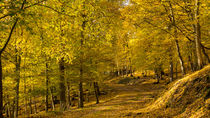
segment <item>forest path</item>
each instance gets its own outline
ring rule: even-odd
[[[103,101],[98,104],[95,104],[86,106],[82,109],[76,109],[65,112],[65,113],[57,117],[68,118],[111,118],[128,117],[132,117],[130,113],[136,110],[144,107],[149,103],[154,100],[155,96],[156,96],[163,90],[164,86],[164,84],[152,84],[155,82],[153,81],[146,80],[138,84],[133,85],[123,84],[108,84],[108,86],[114,90],[114,92],[115,96],[112,97],[108,100]]]

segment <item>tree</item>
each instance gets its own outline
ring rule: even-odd
[[[14,23],[12,27],[8,37],[6,41],[6,42],[3,47],[0,51],[0,117],[2,118],[3,116],[3,87],[2,82],[3,76],[2,73],[3,75],[2,70],[2,63],[1,58],[2,60],[2,54],[5,50],[11,38],[12,34],[19,19],[17,18],[16,18]],[[21,10],[23,10],[26,0],[24,0],[20,9]]]
[[[201,69],[203,66],[203,61],[201,51],[201,34],[200,25],[199,16],[200,18],[199,14],[200,16],[200,10],[199,12],[201,2],[199,1],[201,0],[195,0],[195,19],[196,23],[195,28],[195,39],[196,51],[198,64],[198,68]]]

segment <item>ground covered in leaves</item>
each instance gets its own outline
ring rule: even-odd
[[[124,78],[120,77],[109,80],[106,84],[106,90],[108,91],[108,95],[106,97],[102,96],[99,104],[95,104],[94,102],[86,104],[83,109],[73,108],[68,111],[55,113],[55,112],[47,114],[43,117],[73,118],[113,118],[126,117],[149,118],[170,118],[174,117],[183,118],[206,118],[209,116],[210,100],[210,87],[209,82],[210,70],[210,66],[208,66],[203,69],[194,73],[185,76],[184,78],[176,80],[173,83],[167,84],[167,80],[161,80],[159,84],[155,84],[157,80],[150,78],[139,78],[141,79],[133,78]]]

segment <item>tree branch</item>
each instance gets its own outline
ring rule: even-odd
[[[145,19],[143,20],[154,27],[159,28],[163,31],[171,35],[171,36],[175,36],[166,30],[164,29],[163,29],[152,23]],[[193,40],[182,31],[181,28],[179,28],[176,24],[175,26],[183,35],[184,36],[191,42],[194,42],[194,40]],[[201,43],[201,47],[206,48],[204,49],[210,50],[210,48],[207,47],[202,44]]]
[[[17,18],[15,21],[15,22],[12,27],[11,32],[10,30],[9,36],[6,42],[3,47],[0,51],[0,57],[1,55],[6,48],[11,38],[12,34],[19,19]],[[23,10],[24,6],[24,5],[26,2],[26,0],[23,1],[20,11],[21,10]]]
[[[41,3],[45,1],[48,1],[46,0],[42,0],[42,1],[35,3],[25,7],[24,8],[19,10],[13,13],[11,13],[5,14],[5,15],[0,17],[0,20],[9,16],[13,16],[17,14],[18,13],[19,13],[24,9],[24,10],[28,8],[32,7]],[[24,2],[24,4],[25,4],[25,3]],[[22,3],[22,5],[23,5],[23,4]]]
[[[49,9],[53,10],[53,11],[58,13],[59,14],[64,15],[70,17],[75,17],[75,16],[67,14],[66,14],[55,9],[49,6],[41,4],[37,4],[38,6],[42,6]]]
[[[170,33],[170,32],[166,30],[161,28],[162,27],[159,27],[156,25],[152,23],[145,19],[144,20],[145,22],[153,26],[154,27],[158,28],[163,31],[169,34],[174,37],[174,35]]]
[[[184,36],[191,42],[196,42],[193,40],[184,33],[181,29],[181,27],[180,29],[177,25],[176,27],[183,35]],[[210,50],[210,48],[206,47],[202,44],[201,43],[201,47],[205,49]]]

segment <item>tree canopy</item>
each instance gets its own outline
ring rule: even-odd
[[[33,111],[32,106],[39,104],[42,99],[46,102],[46,106],[45,110],[48,111],[49,101],[52,101],[52,106],[57,99],[60,100],[60,111],[68,110],[72,104],[72,96],[78,96],[78,107],[84,107],[84,97],[94,84],[94,89],[103,84],[109,76],[119,76],[132,75],[136,72],[141,72],[150,71],[157,75],[164,71],[169,74],[172,82],[174,78],[174,73],[177,68],[182,72],[183,76],[188,72],[197,70],[202,68],[210,62],[209,56],[210,52],[209,27],[209,2],[205,0],[108,0],[11,0],[1,0],[0,3],[0,92],[0,118],[14,114],[15,118],[24,113],[36,113],[37,111]]]

